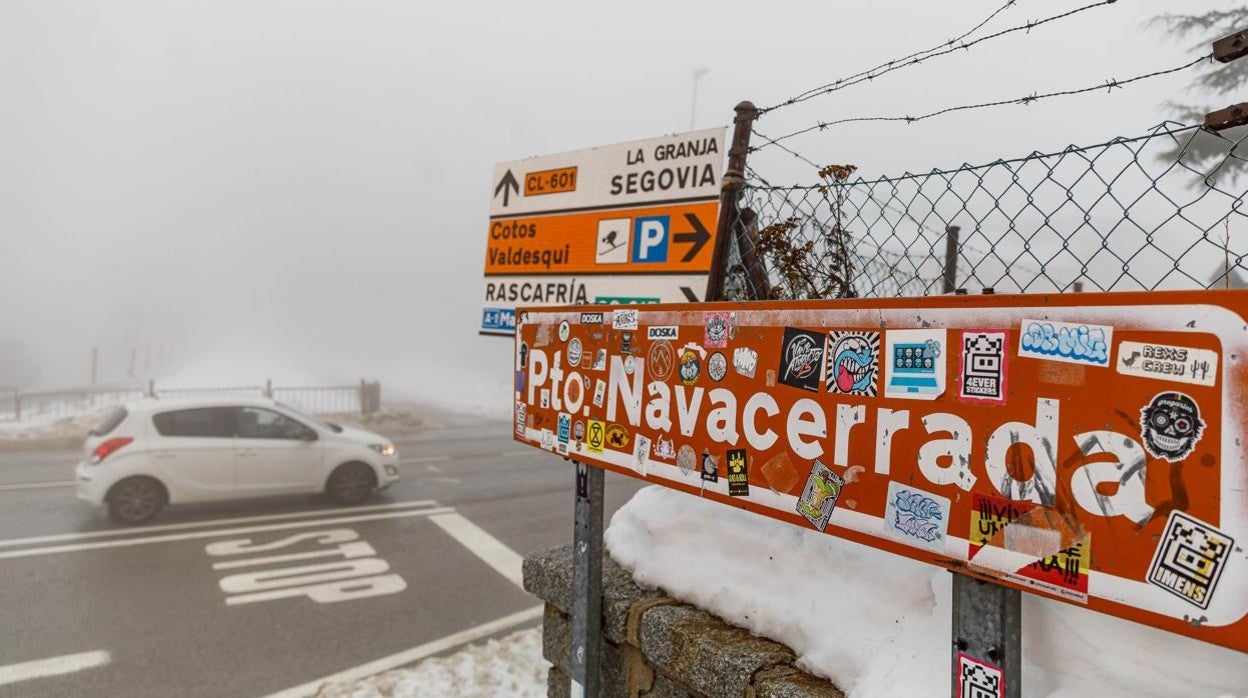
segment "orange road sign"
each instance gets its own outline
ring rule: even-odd
[[[813,302],[519,308],[515,347],[515,439],[570,458],[984,579],[1248,653],[1248,472],[1243,458],[1248,416],[1244,390],[1248,376],[1248,293],[1243,290],[1056,295],[970,296]]]
[[[490,221],[485,270],[486,275],[516,274],[536,275],[551,274],[650,274],[680,272],[705,272],[709,267],[712,247],[709,243],[717,222],[718,200],[710,202],[609,210],[557,215],[499,218]]]

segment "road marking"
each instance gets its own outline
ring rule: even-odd
[[[452,460],[451,456],[447,456],[429,456],[406,458],[400,459],[399,463],[414,463],[437,462],[444,462]]]
[[[110,663],[111,657],[109,651],[95,651],[66,655],[4,666],[0,666],[0,686],[32,679],[66,674],[104,665]]]
[[[536,606],[418,646],[338,673],[328,675],[307,683],[272,694],[265,698],[304,698],[317,695],[325,684],[332,684],[354,682],[490,636],[513,627],[539,618],[543,612],[543,606]]]
[[[448,513],[431,516],[430,520],[454,538],[466,548],[518,587],[523,588],[522,568],[523,558],[503,543],[458,513]]]
[[[0,491],[22,490],[31,489],[65,487],[76,486],[76,481],[51,481],[49,482],[23,483],[0,485]]]
[[[427,509],[381,513],[259,526],[144,537],[25,549],[0,552],[0,560],[58,553],[131,546],[147,544],[188,540],[280,530],[293,529],[355,522],[415,517],[424,517],[453,512],[453,508],[440,507]]]
[[[256,523],[314,516],[335,515],[341,513],[357,513],[414,507],[439,506],[435,500],[416,500],[386,504],[351,507],[345,507],[276,514],[161,525],[133,528],[111,529],[99,531],[50,535],[6,540],[0,540],[0,547],[8,547],[100,538],[114,536],[148,534],[156,532],[180,530],[226,525]]]

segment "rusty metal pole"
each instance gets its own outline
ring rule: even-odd
[[[948,225],[946,229],[946,245],[944,269],[942,281],[943,294],[953,293],[956,288],[957,278],[957,262],[960,226]]]
[[[753,124],[758,115],[758,110],[753,103],[747,100],[736,105],[732,141],[728,153],[728,163],[722,179],[719,212],[714,249],[707,281],[705,301],[723,300],[727,262],[731,241],[731,231],[738,218],[737,206],[744,184],[744,173]]]

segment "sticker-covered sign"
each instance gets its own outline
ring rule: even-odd
[[[1241,466],[1248,429],[1248,290],[1104,294],[963,296],[823,301],[520,308],[517,344],[508,368],[522,373],[515,383],[516,440],[555,452],[561,447],[560,413],[573,418],[572,459],[1058,601],[1080,606],[1248,652],[1248,471]],[[991,687],[993,672],[983,667],[968,669],[969,685]],[[603,313],[603,323],[579,323],[582,313]],[[570,323],[566,342],[558,334],[563,321]],[[575,424],[585,421],[583,449]]]
[[[518,322],[513,307],[583,303],[630,304],[697,300],[704,286],[714,247],[723,162],[726,156],[724,127],[495,164],[491,185],[480,333],[512,335]]]

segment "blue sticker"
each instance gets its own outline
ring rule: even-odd
[[[516,321],[515,310],[510,308],[484,308],[482,318],[481,331],[502,331],[514,333]]]
[[[944,551],[949,518],[950,500],[891,480],[889,484],[884,524],[885,530],[895,538],[912,545],[940,552]]]
[[[1113,327],[1107,326],[1024,319],[1021,324],[1019,356],[1105,367],[1109,365],[1109,349],[1113,336]]]

